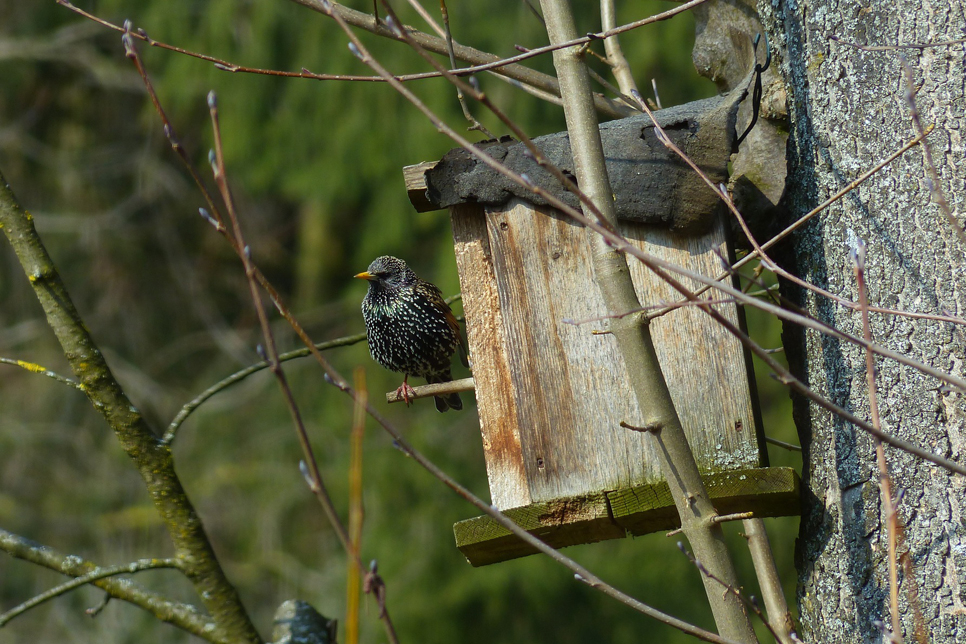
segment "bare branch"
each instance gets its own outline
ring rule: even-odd
[[[922,134],[918,135],[895,152],[837,192],[821,204],[798,219],[760,246],[764,251],[769,249],[837,201],[856,188],[906,152],[920,143],[933,128],[931,124]],[[732,266],[731,270],[737,270],[759,257],[757,249],[743,258]],[[916,317],[921,315],[881,309],[875,309],[881,312],[888,312]],[[673,310],[674,306],[650,316],[653,319]],[[718,275],[717,280],[723,280],[731,274],[727,270]],[[700,295],[713,286],[707,285],[696,291],[695,295]],[[843,299],[840,304],[846,305],[847,301]],[[855,307],[854,303],[847,303]]]
[[[64,583],[36,596],[12,609],[0,615],[0,629],[12,619],[44,603],[82,586],[110,577],[126,574],[131,574],[146,570],[169,568],[182,569],[181,561],[175,559],[143,559],[132,563],[104,568],[97,568],[86,574]]]
[[[676,544],[680,550],[699,571],[705,577],[710,580],[715,582],[724,588],[726,595],[732,596],[740,601],[746,606],[751,609],[762,622],[777,641],[782,641],[780,636],[762,613],[754,597],[746,597],[737,586],[726,581],[718,577],[708,569],[706,565],[689,552],[681,541]],[[758,642],[757,637],[753,641]]]
[[[629,65],[622,51],[616,34],[605,37],[604,45],[608,63],[611,67],[613,75],[617,80],[622,94],[629,96],[638,89]],[[613,0],[600,0],[602,31],[607,32],[613,30],[616,26],[616,13]]]
[[[684,532],[692,546],[720,578],[733,585],[737,583],[737,575],[720,526],[709,519],[716,513],[701,477],[661,368],[646,319],[642,315],[616,320],[610,327],[628,372],[628,383],[636,396],[645,424],[660,423],[661,432],[648,432],[648,439],[654,445]],[[560,83],[566,121],[578,184],[601,213],[596,223],[612,233],[617,227],[616,209],[607,170],[597,117],[591,98],[590,83],[586,65],[580,52],[572,47],[554,50],[553,59]],[[608,312],[617,313],[641,306],[624,254],[602,237],[587,231],[592,255],[595,280]],[[754,632],[746,611],[734,597],[722,596],[703,578],[706,592],[719,633],[731,640],[755,642]],[[576,30],[569,0],[540,0],[551,44],[573,41]]]
[[[924,140],[922,147],[924,160],[929,176],[927,183],[934,202],[938,205],[961,244],[966,244],[966,234],[961,223],[955,218],[945,197],[936,167],[933,160],[929,143]],[[899,56],[903,67],[906,89],[904,96],[910,110],[910,116],[917,135],[925,137],[926,132],[921,121],[915,99],[915,92],[912,69],[903,56]]]
[[[210,157],[213,173],[230,220],[235,240],[234,246],[243,265],[253,303],[263,335],[264,345],[259,347],[261,356],[277,379],[298,436],[313,482],[313,490],[320,501],[333,528],[346,551],[352,553],[347,531],[338,515],[325,486],[297,405],[281,364],[275,341],[262,300],[249,247],[246,243],[235,208],[225,169],[217,103],[214,92],[209,92],[208,103],[214,137],[215,148]]]
[[[205,402],[220,392],[252,375],[270,367],[269,362],[263,361],[251,365],[234,373],[211,386],[184,405],[169,425],[162,439],[164,443],[169,444],[173,441],[177,431],[187,418]],[[320,351],[338,347],[348,346],[366,341],[366,333],[360,333],[320,343],[315,344],[315,348]],[[308,348],[301,348],[278,355],[279,362],[283,362],[312,355]]]
[[[168,600],[127,579],[103,578],[88,582],[105,591],[108,595],[130,603],[148,612],[160,620],[171,624],[210,642],[228,642],[218,636],[214,623],[193,606]],[[74,577],[79,577],[104,568],[75,555],[65,555],[51,548],[29,540],[0,528],[0,550],[19,559]]]
[[[892,629],[892,636],[899,644],[903,642],[898,603],[898,568],[896,556],[897,519],[893,502],[892,481],[886,460],[884,448],[880,439],[874,438],[879,476],[880,494],[887,523],[890,610]],[[867,302],[865,270],[866,246],[861,239],[856,238],[854,247],[850,250],[857,284],[864,339],[871,344],[872,339]],[[871,421],[875,429],[881,429],[875,373],[875,360],[872,351],[867,348],[865,352],[866,372]]]
[[[559,86],[557,80],[516,64],[524,60],[556,50],[602,39],[670,18],[708,0],[692,0],[668,11],[604,32],[592,34],[565,42],[533,49],[517,56],[505,59],[458,44],[454,44],[454,54],[459,59],[469,63],[473,66],[460,71],[465,75],[484,71],[493,71],[559,96]],[[385,37],[397,37],[385,26],[377,23],[374,17],[327,0],[292,0],[299,4],[329,16],[340,15],[344,24],[355,26]],[[596,108],[603,114],[613,118],[629,115],[634,112],[630,108],[595,94],[594,99]],[[446,40],[406,28],[418,44],[428,50],[440,54],[446,54]]]
[[[364,568],[357,551],[352,547],[348,531],[341,520],[324,483],[318,464],[293,393],[281,365],[276,343],[261,296],[256,269],[252,261],[250,249],[245,241],[226,174],[216,96],[213,91],[208,94],[208,103],[214,137],[215,147],[209,156],[214,176],[230,219],[235,241],[233,246],[242,262],[252,299],[263,335],[264,346],[259,346],[259,353],[277,379],[298,436],[305,457],[303,470],[311,490],[319,501],[332,527],[355,566]],[[397,643],[395,630],[383,602],[380,615],[392,644]],[[319,351],[310,342],[310,350]]]
[[[765,605],[769,623],[781,644],[793,644],[794,625],[780,581],[763,520],[754,518],[743,521],[743,527]]]
[[[801,446],[789,443],[770,437],[766,436],[765,438],[766,442],[770,443],[787,450],[792,451],[801,452],[802,450]]]

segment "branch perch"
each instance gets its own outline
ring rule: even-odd
[[[473,377],[469,377],[464,379],[440,383],[428,384],[412,388],[408,398],[412,399],[423,398],[433,396],[475,390],[475,383]],[[392,403],[403,402],[405,398],[396,391],[386,393],[386,399],[388,403]]]

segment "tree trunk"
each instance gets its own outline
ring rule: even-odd
[[[801,216],[915,136],[902,60],[908,61],[918,93],[914,96],[923,126],[937,126],[927,140],[943,191],[956,221],[962,220],[966,159],[964,155],[964,44],[866,51],[840,41],[871,46],[937,43],[964,38],[964,4],[948,0],[899,0],[895,3],[815,0],[760,2],[758,7],[787,90],[791,127],[788,149],[789,176],[784,206],[790,220]],[[880,642],[890,623],[887,518],[881,502],[874,444],[867,434],[804,400],[795,400],[796,420],[805,452],[803,513],[797,555],[802,634],[806,642]],[[859,299],[849,251],[858,237],[868,243],[867,279],[871,304],[920,313],[963,315],[966,293],[961,225],[950,220],[936,204],[923,148],[918,146],[814,219],[781,254],[804,279],[853,301]],[[955,642],[966,634],[966,479],[889,447],[885,452],[898,495],[898,517],[906,532],[897,552],[911,562],[912,576],[900,563],[898,595],[903,635],[907,641]],[[956,461],[963,460],[964,397],[934,379],[889,360],[876,359],[876,381],[882,429]],[[785,342],[790,365],[813,389],[861,417],[871,418],[863,348],[786,325]],[[944,322],[871,313],[873,341],[962,377],[965,328]],[[792,294],[816,317],[861,338],[861,315],[800,290]]]

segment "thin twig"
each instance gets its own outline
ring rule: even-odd
[[[263,335],[262,357],[278,380],[304,453],[313,481],[313,490],[320,501],[336,534],[346,550],[351,552],[348,534],[338,515],[325,486],[297,405],[281,364],[275,341],[257,282],[254,278],[254,268],[249,247],[246,243],[235,208],[225,169],[222,142],[216,96],[213,91],[208,94],[208,104],[212,125],[215,147],[210,157],[213,175],[229,217],[239,255],[243,265],[250,293]]]
[[[879,476],[880,496],[886,518],[887,528],[890,610],[892,629],[892,636],[899,644],[903,642],[898,603],[898,569],[896,555],[897,518],[893,502],[892,479],[889,472],[883,445],[879,439],[873,438],[875,446]],[[863,336],[867,342],[872,343],[872,336],[868,310],[865,305],[867,301],[867,293],[865,277],[866,244],[860,239],[856,237],[854,246],[850,250],[857,285],[863,332]],[[874,355],[870,349],[865,350],[866,374],[871,420],[873,426],[880,430],[881,426],[878,406]]]
[[[669,306],[669,302],[663,301],[650,305],[645,305],[623,313],[602,315],[575,320],[571,318],[561,318],[562,323],[576,326],[580,326],[590,323],[618,319],[638,313],[654,310],[663,309]],[[741,303],[736,298],[728,297],[715,299],[709,298],[696,301],[688,301],[673,303],[674,308],[685,308],[709,304],[716,305]],[[778,289],[777,285],[753,292],[745,293],[748,297],[761,297],[769,294]]]
[[[446,5],[445,0],[439,0],[440,10],[444,26],[444,32],[450,64],[450,68],[456,70],[457,66],[451,29],[448,10]],[[481,132],[491,139],[497,138],[472,115],[462,91],[456,86],[457,96],[459,102],[464,116],[470,123],[469,131],[476,130]]]
[[[463,46],[453,48],[457,57],[473,65],[460,71],[465,75],[485,71],[494,71],[499,74],[513,77],[522,82],[559,95],[559,84],[551,77],[552,82],[541,82],[543,76],[517,64],[532,57],[616,35],[667,19],[701,4],[708,0],[691,0],[667,11],[616,28],[609,31],[591,34],[565,42],[533,49],[520,55],[504,59]],[[344,24],[349,24],[383,36],[392,36],[384,26],[375,24],[372,16],[326,0],[292,0],[297,3],[331,17],[338,14]],[[626,106],[595,94],[595,105],[600,112],[615,117],[626,116],[635,112]],[[445,41],[411,30],[411,35],[421,46],[435,53],[445,54]],[[388,83],[393,74],[383,77]]]
[[[750,511],[747,512],[737,513],[726,515],[714,515],[708,520],[712,523],[719,524],[739,520],[745,520],[753,518],[754,514]],[[665,536],[670,537],[683,533],[683,529],[679,527],[666,533]],[[621,426],[630,427],[622,423]]]
[[[770,443],[787,450],[791,451],[802,452],[801,446],[779,440],[772,437],[766,436],[765,438],[766,442]]]
[[[607,57],[606,59],[619,86],[622,94],[629,95],[638,90],[628,63],[623,53],[616,34],[604,38],[604,46]],[[600,5],[602,31],[607,32],[616,27],[616,15],[614,0],[601,0]]]
[[[472,377],[452,381],[424,385],[411,388],[407,395],[409,400],[428,397],[475,390],[475,383]],[[388,403],[406,402],[406,400],[400,391],[394,391],[386,393],[386,399]]]
[[[213,174],[231,223],[239,257],[242,261],[252,299],[263,335],[264,346],[260,346],[262,359],[269,363],[269,367],[278,380],[302,448],[311,491],[315,494],[345,550],[358,568],[365,567],[350,542],[348,531],[342,522],[327,490],[299,410],[281,364],[278,351],[265,308],[262,302],[255,267],[252,261],[249,247],[245,242],[226,175],[216,97],[213,91],[208,94],[208,103],[212,124],[215,147],[210,156]],[[397,643],[395,630],[388,613],[383,605],[380,615],[391,643]],[[310,349],[317,354],[318,350],[310,343]]]
[[[355,390],[359,393],[354,408],[353,422],[350,439],[349,498],[349,534],[352,553],[347,573],[347,594],[345,639],[347,644],[359,644],[359,618],[361,579],[360,575],[361,571],[355,560],[359,560],[361,552],[361,543],[364,514],[362,494],[363,441],[366,417],[365,406],[368,399],[368,391],[365,380],[365,373],[362,367],[356,367],[354,376]]]
[[[815,291],[832,299],[837,299],[838,297],[795,276],[781,268],[765,254],[763,247],[758,244],[724,186],[716,186],[700,168],[672,142],[638,93],[634,93],[634,97],[653,122],[658,139],[687,163],[718,196],[727,206],[741,226],[750,243],[755,247],[754,253],[773,271],[807,289]],[[825,324],[813,318],[797,314],[791,314],[778,307],[755,299],[742,300],[746,303],[764,310],[770,309],[782,318],[791,320],[794,316],[799,323],[822,332],[869,348],[876,353],[948,382],[958,381],[957,385],[966,392],[966,381],[943,372],[929,365],[860,339]],[[703,276],[693,279],[734,294],[739,298],[743,298],[744,294],[724,284],[718,285],[708,278]],[[676,268],[667,267],[668,269],[690,277],[689,272]]]
[[[555,78],[519,64],[519,62],[533,56],[525,54],[506,59],[462,45],[454,45],[455,57],[473,65],[461,73],[467,75],[485,71],[507,77],[552,94],[559,95],[559,84]],[[378,35],[398,39],[396,35],[383,24],[375,22],[372,16],[326,0],[292,0],[295,2],[330,17],[338,14],[343,23],[352,25]],[[440,38],[406,27],[407,32],[424,47],[436,54],[446,55],[447,50],[445,38]],[[604,114],[612,118],[617,118],[628,115],[633,112],[624,105],[598,94],[595,98],[595,106]]]
[[[850,308],[856,308],[855,303],[812,284],[785,270],[765,253],[765,247],[759,244],[751,232],[747,224],[728,193],[724,185],[718,186],[677,146],[670,139],[661,127],[651,111],[646,105],[639,93],[635,93],[634,97],[652,121],[659,140],[689,165],[698,175],[724,203],[736,219],[746,237],[754,248],[753,252],[734,265],[735,270],[752,257],[758,257],[769,270],[797,285]],[[921,131],[919,138],[925,137],[925,133]],[[778,237],[772,237],[772,242],[777,241]],[[802,223],[804,217],[795,223]],[[704,292],[701,288],[698,293]],[[929,147],[924,143],[924,147]]]
[[[480,102],[508,127],[514,136],[527,147],[527,150],[539,167],[543,168],[553,175],[565,189],[575,195],[584,207],[588,208],[602,225],[612,228],[595,204],[585,193],[578,188],[577,184],[558,167],[549,161],[544,153],[520,127],[492,102],[486,94],[452,74],[431,57],[427,51],[400,26],[399,20],[388,1],[382,0],[388,13],[388,24],[398,37],[404,40],[445,78],[475,100]],[[514,179],[538,194],[545,195],[546,193],[519,175],[515,175],[520,179]],[[434,114],[431,118],[438,122],[437,127],[443,126],[440,120]],[[550,200],[551,204],[560,200]],[[491,163],[486,163],[492,167],[496,167]]]
[[[740,520],[743,521],[754,517],[754,513],[750,511],[745,512],[735,513],[724,515],[716,515],[711,517],[710,520],[713,523],[723,523]]]
[[[208,55],[192,51],[151,38],[141,29],[136,29],[131,36],[143,41],[150,46],[164,49],[213,64],[217,69],[231,73],[246,73],[281,77],[328,81],[367,82],[386,82],[384,78],[377,76],[369,76],[314,73],[304,67],[298,72],[276,70],[246,66]],[[512,61],[504,63],[498,57],[462,47],[458,53],[472,52],[493,59],[486,64],[455,70],[457,74],[467,76],[484,71],[492,71],[497,77],[511,82],[516,86],[544,100],[559,103],[559,97],[551,94],[556,82],[552,77],[518,65],[503,76],[499,71],[504,65],[514,65]],[[124,33],[124,27],[110,22],[76,7],[67,0],[56,0],[59,4],[83,17],[115,31]],[[600,96],[602,111],[612,117],[626,116],[627,107]],[[402,82],[439,78],[440,73],[430,72],[402,75],[395,77]],[[371,18],[374,23],[381,24],[377,19]],[[362,17],[367,14],[356,12]],[[474,60],[480,56],[471,56]],[[441,34],[440,43],[444,40]]]
[[[77,588],[106,578],[148,570],[167,568],[183,570],[182,561],[173,557],[165,559],[143,559],[127,564],[102,568],[97,568],[86,574],[52,588],[0,615],[0,629],[11,620],[27,611]]]
[[[0,364],[6,364],[18,367],[32,373],[39,374],[76,389],[82,391],[84,390],[80,382],[76,380],[61,375],[37,364],[20,360],[5,358],[0,358]]]
[[[769,623],[773,632],[777,632],[780,644],[793,644],[794,625],[782,587],[763,520],[758,518],[751,518],[743,522],[744,533],[764,601]]]
[[[931,132],[934,126],[930,125],[925,129],[924,133],[914,138],[888,157],[884,159],[823,202],[778,233],[760,246],[764,250],[768,250],[817,215],[883,169],[893,161],[918,144]],[[760,256],[754,250],[732,266],[730,270],[737,270]],[[875,308],[879,312],[912,317],[927,317],[922,314],[911,313]],[[664,310],[648,316],[653,319],[674,310],[675,304]],[[958,318],[949,319],[945,316],[929,316],[930,319],[943,319],[943,321],[957,321],[957,323],[966,323]],[[837,303],[850,308],[856,308],[857,304],[841,298]],[[731,274],[727,269],[717,276],[717,280],[723,280]],[[701,295],[714,285],[706,285],[696,291],[696,295]]]
[[[171,422],[162,438],[162,442],[169,444],[173,442],[176,432],[189,416],[208,400],[220,392],[252,375],[269,367],[269,362],[261,361],[238,371],[212,385],[185,404]],[[314,344],[314,350],[321,351],[356,344],[368,340],[365,332]],[[308,348],[302,348],[279,354],[279,361],[283,362],[312,355],[312,350]],[[461,293],[444,299],[448,305],[461,298]],[[456,320],[463,321],[463,316],[459,315]]]
[[[260,361],[236,372],[209,387],[183,406],[169,425],[162,439],[165,443],[170,444],[174,439],[177,431],[190,415],[209,399],[231,386],[258,372],[270,367],[269,363],[265,361]],[[350,346],[357,343],[366,341],[366,333],[360,333],[320,343],[315,344],[315,348],[320,351],[338,347]],[[308,348],[303,348],[284,353],[279,355],[279,361],[283,362],[312,355]]]
[[[727,594],[731,594],[737,598],[755,614],[777,641],[781,641],[780,637],[758,606],[757,601],[752,597],[747,597],[741,592],[739,588],[733,586],[715,575],[710,571],[691,553],[685,548],[683,543],[679,541],[677,545],[679,549],[699,571],[702,575],[712,580],[722,586]]]
[[[955,218],[945,197],[936,167],[933,161],[928,141],[923,141],[922,147],[924,160],[929,174],[927,184],[933,199],[939,207],[958,238],[960,243],[966,245],[966,234],[961,223]],[[913,72],[904,56],[899,56],[903,67],[906,89],[904,93],[904,97],[910,109],[910,115],[914,128],[918,135],[922,136],[925,131],[923,127],[915,100],[915,89],[913,79]]]
[[[888,444],[918,456],[924,460],[931,462],[952,472],[966,475],[966,466],[934,454],[916,444],[885,433],[864,420],[830,401],[807,387],[737,326],[710,306],[700,307],[754,353],[774,372],[778,381],[812,401]],[[663,276],[666,282],[683,295],[691,299],[695,297],[692,292],[665,272],[672,271],[693,279],[706,279],[699,273],[688,272],[675,265],[642,252],[636,252],[637,248],[629,244],[628,252],[632,253],[653,270]],[[793,319],[800,324],[811,326],[811,320],[800,316],[781,314],[788,319]],[[721,283],[718,287],[729,292],[730,287]],[[775,306],[776,314],[784,310]],[[875,349],[873,345],[868,345],[863,341],[862,345]]]
[[[628,385],[640,406],[643,420],[648,423],[659,422],[665,425],[659,434],[649,433],[648,441],[654,447],[684,532],[692,546],[720,578],[737,585],[737,574],[720,526],[706,520],[715,510],[702,479],[660,366],[646,319],[640,315],[614,324],[613,330],[619,351],[630,367]],[[614,230],[618,225],[613,190],[609,179],[597,115],[593,104],[589,75],[579,48],[554,51],[553,60],[560,84],[577,182],[600,212],[597,225]],[[618,312],[642,305],[631,278],[625,255],[589,229],[584,234],[590,244],[595,282],[608,312]],[[704,587],[719,633],[730,639],[749,641],[754,640],[754,631],[746,612],[734,598],[720,596],[706,580]],[[550,42],[559,43],[573,39],[577,34],[569,0],[540,0]]]

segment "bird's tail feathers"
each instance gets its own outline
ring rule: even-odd
[[[462,400],[457,392],[434,397],[436,407],[439,412],[444,412],[450,409],[461,410],[463,406]],[[427,375],[426,378],[428,384],[448,382],[452,380],[451,372],[447,371],[439,373]]]

